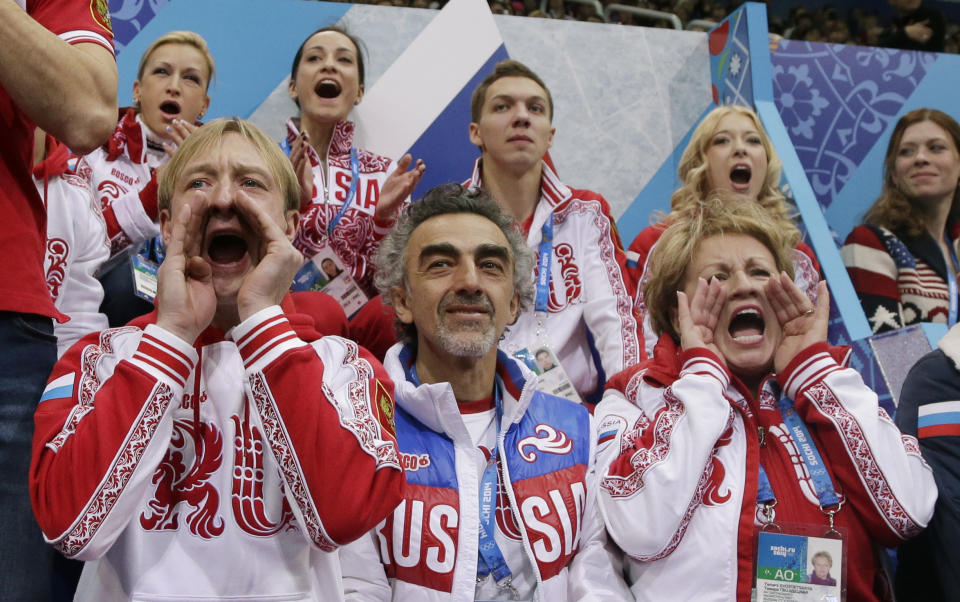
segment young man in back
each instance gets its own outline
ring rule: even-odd
[[[553,393],[571,398],[572,388],[584,402],[598,402],[607,377],[640,360],[631,296],[624,273],[625,255],[605,199],[594,191],[573,189],[561,182],[546,153],[553,143],[553,99],[545,84],[532,70],[515,60],[501,61],[474,92],[471,103],[470,139],[481,151],[467,186],[484,189],[521,225],[527,247],[537,253],[537,289],[534,307],[522,313],[516,323],[508,329],[501,347],[510,353],[533,359],[533,351],[549,348],[563,371],[553,371],[543,388]]]

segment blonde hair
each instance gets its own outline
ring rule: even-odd
[[[889,141],[883,164],[884,176],[881,195],[864,214],[863,223],[883,227],[896,232],[904,232],[910,236],[918,236],[925,231],[924,215],[915,207],[911,199],[902,192],[896,177],[896,160],[905,131],[911,126],[922,122],[929,121],[940,127],[953,142],[955,152],[960,153],[960,124],[950,116],[939,110],[927,108],[920,108],[907,113],[897,122]],[[951,218],[956,219],[960,214],[960,186],[958,184],[950,211]]]
[[[215,79],[215,63],[207,43],[203,37],[193,31],[180,30],[169,32],[153,41],[140,58],[137,74],[137,81],[141,80],[150,57],[157,48],[169,44],[181,44],[193,47],[203,55],[208,71],[205,92],[209,90],[210,83]]]
[[[655,332],[659,335],[666,332],[679,341],[679,336],[672,324],[672,312],[677,306],[677,291],[684,289],[687,268],[692,264],[702,242],[710,237],[722,234],[742,234],[752,237],[765,246],[773,255],[778,271],[784,271],[793,278],[792,252],[801,237],[800,231],[791,223],[786,227],[764,208],[728,191],[717,191],[706,200],[671,213],[668,217],[669,225],[657,242],[651,254],[647,268],[650,276],[644,287],[644,296]]]
[[[712,192],[709,188],[707,152],[720,122],[726,116],[735,114],[745,116],[751,120],[756,128],[767,157],[767,170],[756,202],[784,225],[792,224],[790,213],[783,194],[779,190],[782,165],[756,113],[747,107],[732,105],[718,107],[709,112],[695,129],[687,146],[682,154],[678,170],[681,186],[671,197],[671,211],[681,211],[698,204]]]
[[[271,174],[279,186],[284,200],[284,211],[299,209],[300,184],[290,161],[277,144],[265,133],[251,122],[235,117],[215,119],[197,129],[189,135],[170,160],[163,168],[158,186],[158,209],[169,211],[177,182],[188,163],[195,157],[220,144],[224,135],[232,133],[239,135],[252,144],[264,159]]]

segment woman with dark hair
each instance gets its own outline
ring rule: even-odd
[[[847,600],[883,600],[883,570],[874,545],[891,547],[920,532],[929,522],[937,495],[933,477],[917,448],[917,439],[902,435],[858,373],[847,365],[850,350],[826,344],[829,303],[826,282],[820,281],[816,303],[794,283],[792,255],[800,234],[796,227],[785,228],[758,204],[725,201],[706,201],[676,216],[650,256],[651,277],[646,286],[652,322],[660,338],[652,360],[614,376],[596,412],[600,506],[610,535],[627,556],[627,578],[638,600],[748,601],[758,569],[756,526],[799,541],[799,537],[841,536],[845,555]]]
[[[960,186],[960,125],[948,115],[936,109],[921,108],[908,113],[899,120],[890,138],[884,161],[884,183],[881,195],[866,212],[862,225],[856,227],[847,238],[841,254],[874,334],[921,322],[957,323],[957,255],[960,236]]]
[[[354,124],[346,119],[352,107],[360,103],[364,93],[364,62],[360,42],[354,37],[339,27],[324,27],[311,34],[301,45],[293,61],[288,92],[300,110],[300,115],[287,122],[287,137],[283,144],[301,181],[301,221],[295,244],[308,260],[329,245],[368,296],[374,294],[372,260],[380,240],[393,227],[398,211],[420,180],[425,170],[424,161],[418,160],[411,170],[412,158],[408,153],[397,162],[353,146]]]

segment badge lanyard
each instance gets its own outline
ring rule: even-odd
[[[351,183],[347,198],[337,213],[328,225],[327,230],[328,236],[332,236],[334,229],[345,213],[355,200],[358,186],[359,174],[359,167],[358,154],[355,148],[351,146],[350,156]],[[285,138],[280,143],[281,149],[289,156],[292,151],[289,139]],[[324,179],[326,179],[327,174],[324,174]],[[326,205],[326,194],[324,201]]]
[[[949,293],[949,304],[948,327],[951,327],[957,323],[958,315],[958,285],[956,276],[953,270],[960,272],[960,264],[953,246],[948,236],[947,239],[947,245],[954,270],[951,269],[947,265],[947,278]]]
[[[542,239],[539,248],[538,273],[536,289],[535,310],[538,312],[548,312],[549,304],[549,293],[553,230],[553,215],[551,212],[541,229],[542,235]]]
[[[500,430],[503,413],[501,392],[499,382],[494,386],[496,441],[481,479],[479,501],[479,537],[477,579],[478,583],[492,573],[494,579],[500,587],[517,594],[511,583],[512,574],[494,536],[494,530],[498,482],[499,478],[498,461]],[[416,386],[421,385],[417,372],[415,363],[411,362],[407,372],[409,380]]]
[[[355,199],[358,187],[359,173],[358,157],[356,149],[351,146],[350,155],[351,183],[347,198],[335,216],[328,225],[327,230],[328,236],[332,237],[333,232],[336,226]]]
[[[549,311],[549,294],[551,274],[551,266],[553,230],[553,213],[551,212],[541,228],[542,239],[539,246],[535,304],[535,311],[537,318],[537,340],[543,333],[543,327],[545,319]]]
[[[842,504],[842,500],[835,490],[832,481],[815,444],[805,424],[795,410],[793,401],[783,395],[777,404],[786,425],[790,431],[798,448],[800,456],[809,473],[819,500],[820,508],[828,515],[831,532],[833,529],[833,517]],[[766,517],[771,518],[768,513],[776,503],[776,498],[767,475],[761,464],[759,471],[758,480],[757,504],[764,507]],[[825,508],[835,508],[829,511]]]
[[[492,574],[495,581],[502,587],[512,590],[511,580],[512,574],[494,537],[494,523],[499,475],[498,466],[499,447],[495,444],[481,479],[479,502],[479,551],[477,578],[481,580]],[[494,391],[496,414],[496,440],[499,444],[501,422],[503,413],[500,389],[499,384]]]

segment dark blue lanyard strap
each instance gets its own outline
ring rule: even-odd
[[[779,408],[786,425],[790,430],[794,440],[799,450],[799,454],[810,475],[822,509],[838,506],[842,502],[834,489],[832,481],[813,440],[805,424],[795,410],[792,400],[783,395],[778,404]],[[757,498],[758,505],[768,505],[777,500],[769,479],[762,464],[759,468]]]
[[[350,156],[351,182],[347,198],[335,216],[327,226],[328,236],[331,236],[336,226],[355,199],[358,187],[359,173],[358,155],[356,149],[351,146]]]
[[[542,239],[539,248],[538,269],[538,273],[536,290],[535,311],[540,312],[547,312],[549,307],[549,290],[552,249],[553,227],[553,215],[551,212],[541,229]]]
[[[482,579],[491,573],[498,583],[510,578],[512,574],[494,536],[497,493],[499,476],[498,465],[498,446],[500,435],[500,425],[503,413],[501,396],[499,383],[496,384],[494,394],[496,413],[495,419],[496,431],[495,442],[487,465],[481,479],[479,502],[479,553],[477,573],[478,578]]]
[[[328,236],[331,236],[336,226],[355,199],[358,187],[359,173],[359,167],[358,154],[355,148],[351,147],[350,156],[351,182],[347,198],[337,213],[327,226]],[[289,138],[285,138],[280,142],[280,146],[287,156],[291,155],[292,150]],[[327,174],[324,174],[325,179]]]
[[[779,408],[786,425],[790,430],[794,440],[799,449],[799,454],[810,475],[822,509],[838,506],[841,501],[834,488],[830,476],[818,450],[805,424],[796,411],[793,402],[784,395],[778,403]]]
[[[513,576],[496,541],[494,535],[497,492],[499,475],[498,468],[498,446],[500,429],[503,413],[500,383],[498,381],[494,386],[495,414],[495,440],[488,463],[481,478],[479,501],[479,555],[477,567],[477,579],[485,579],[491,572],[498,583]],[[416,386],[421,385],[415,363],[411,362],[408,371],[408,379]],[[505,587],[509,588],[510,584],[508,580]]]
[[[136,254],[147,260],[159,265],[164,262],[166,248],[162,236],[156,236],[141,243],[137,250]]]
[[[758,505],[767,505],[776,501],[776,497],[773,491],[772,486],[766,473],[762,465],[760,465],[759,468],[758,480],[757,501]]]

